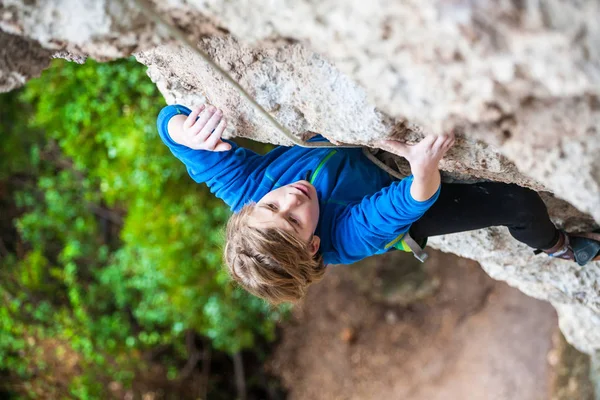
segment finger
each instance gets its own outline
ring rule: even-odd
[[[443,147],[445,150],[446,151],[450,148],[451,148],[454,142],[454,140],[452,137],[448,137],[444,140]]]
[[[441,135],[431,135],[431,143],[430,148],[434,151],[440,151],[443,147],[445,140],[445,136]]]
[[[222,151],[227,151],[231,150],[232,147],[231,144],[221,141],[221,142],[217,144],[217,145],[213,151],[221,152]]]
[[[448,134],[442,134],[441,136],[440,134],[440,138],[444,144],[452,140],[452,136]]]
[[[454,141],[453,139],[450,139],[445,141],[441,149],[440,150],[442,154],[442,156],[445,156],[453,145]]]
[[[393,140],[382,140],[374,143],[379,147],[387,151],[394,153],[398,155],[403,156],[408,152],[411,146],[401,142]]]
[[[213,105],[204,110],[194,124],[189,130],[189,134],[194,137],[200,133],[203,130],[207,123],[212,117],[216,109]]]
[[[419,152],[423,149],[432,149],[435,143],[438,138],[438,136],[433,134],[428,134],[430,135],[426,135],[419,143],[416,144],[419,146]]]
[[[187,118],[186,119],[184,123],[184,128],[188,128],[191,127],[196,120],[199,114],[204,110],[205,106],[204,104],[198,107],[194,108]]]
[[[227,124],[225,119],[222,119],[221,121],[210,135],[210,136],[206,141],[206,148],[211,150],[216,148],[217,144],[221,141],[221,136],[225,129]]]
[[[222,111],[217,109],[210,119],[208,120],[206,124],[203,128],[198,135],[198,137],[202,137],[204,141],[205,140],[209,138],[209,137],[216,128],[222,119],[223,116]]]

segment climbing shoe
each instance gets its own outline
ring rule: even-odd
[[[567,260],[572,260],[583,266],[592,261],[600,261],[600,230],[592,232],[578,233],[566,233],[560,230],[560,236],[558,242],[554,247],[536,252],[536,253],[543,252],[550,256]]]

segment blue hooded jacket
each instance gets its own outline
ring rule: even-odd
[[[316,189],[319,201],[320,215],[315,234],[321,238],[320,252],[326,264],[350,264],[369,256],[386,252],[398,244],[413,222],[420,218],[438,198],[439,191],[427,201],[420,202],[412,198],[410,191],[412,176],[399,181],[394,179],[364,156],[360,148],[310,148],[280,146],[262,156],[228,141],[232,146],[231,151],[215,152],[204,150],[194,150],[174,142],[170,137],[167,130],[168,122],[172,116],[179,114],[189,115],[192,110],[180,105],[171,105],[162,109],[158,116],[157,127],[161,138],[175,156],[185,164],[188,172],[194,181],[207,184],[211,192],[223,200],[235,213],[249,202],[258,202],[266,193],[279,187],[304,179],[310,173],[309,181]],[[310,141],[326,141],[323,137],[317,136]]]

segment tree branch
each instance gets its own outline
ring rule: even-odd
[[[1,236],[0,238],[0,258],[8,256],[9,252]]]
[[[209,340],[205,339],[203,341],[203,352],[202,359],[201,374],[200,389],[199,398],[203,399],[207,399],[208,393],[208,388],[211,366],[211,344]]]
[[[201,354],[195,344],[195,332],[191,329],[186,330],[186,346],[188,351],[189,357],[187,362],[183,369],[180,371],[178,379],[181,381],[183,381],[189,378],[197,364],[200,360]]]
[[[89,209],[96,215],[99,217],[109,221],[117,225],[122,226],[123,224],[122,217],[118,214],[108,209],[106,209],[95,204],[90,202],[86,204]]]
[[[247,396],[246,391],[245,376],[242,355],[241,357],[241,352],[238,352],[233,355],[234,369],[235,380],[237,391],[238,396],[238,400],[246,400]]]

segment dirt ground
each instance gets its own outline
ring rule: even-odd
[[[430,250],[431,259],[424,266],[432,284],[421,301],[406,305],[405,296],[398,296],[391,288],[403,286],[396,272],[412,262],[409,255],[398,252],[384,255],[356,265],[331,267],[323,281],[311,288],[304,303],[295,308],[293,318],[283,326],[281,341],[268,365],[273,374],[280,377],[287,388],[291,400],[345,399],[476,400],[540,400],[549,398],[554,374],[547,360],[557,328],[557,316],[549,304],[530,298],[503,283],[491,280],[475,262]]]

